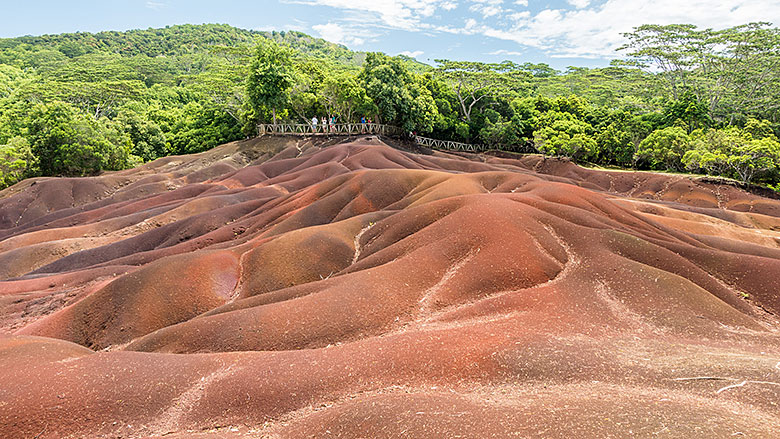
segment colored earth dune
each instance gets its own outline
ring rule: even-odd
[[[135,169],[87,178],[37,178],[0,192],[0,436],[5,438],[148,437],[390,438],[593,437],[778,437],[780,430],[780,202],[722,182],[675,175],[595,170],[540,156],[477,155],[404,150],[368,136],[346,143],[266,137],[228,144],[202,154],[159,159]]]

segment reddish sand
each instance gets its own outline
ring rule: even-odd
[[[11,438],[108,437],[434,438],[545,437],[779,437],[780,426],[780,201],[751,194],[731,185],[682,176],[589,170],[558,159],[439,153],[415,155],[368,137],[349,143],[268,137],[225,145],[199,155],[165,158],[134,169],[91,178],[27,180],[0,193],[0,436]]]

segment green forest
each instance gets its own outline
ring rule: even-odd
[[[277,121],[304,123],[315,117],[334,117],[340,122],[358,122],[363,116],[428,137],[483,144],[495,149],[567,157],[581,164],[714,175],[780,189],[780,30],[767,23],[752,23],[721,30],[700,29],[692,25],[642,26],[625,35],[627,42],[609,67],[556,70],[545,64],[490,63],[438,60],[433,67],[406,57],[360,52],[297,32],[264,32],[244,30],[225,25],[187,25],[123,32],[77,33],[0,39],[0,189],[32,176],[82,176],[131,167],[163,156],[201,152],[223,143],[256,135],[256,124]]]

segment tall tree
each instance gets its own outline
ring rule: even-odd
[[[128,165],[131,142],[129,138],[106,119],[95,120],[82,113],[78,112],[68,104],[61,102],[56,102],[49,104],[38,104],[30,114],[29,133],[32,151],[38,157],[38,167],[44,175],[85,175],[104,170],[115,170],[122,169]]]
[[[691,86],[690,76],[692,71],[701,61],[707,41],[707,33],[698,31],[696,25],[686,24],[674,24],[672,25],[643,25],[635,28],[633,32],[622,34],[628,39],[628,43],[617,50],[629,50],[628,55],[637,66],[651,70],[659,70],[661,75],[667,82],[672,95],[675,100],[687,89]]]
[[[322,101],[329,114],[336,115],[341,121],[348,122],[354,122],[358,112],[363,114],[376,112],[376,108],[371,100],[367,95],[365,90],[358,80],[356,75],[351,72],[345,71],[329,74],[325,79],[319,92]]]
[[[618,50],[626,50],[633,63],[652,72],[657,71],[667,82],[672,99],[679,100],[686,93],[693,93],[700,104],[706,105],[712,118],[732,124],[743,121],[750,115],[775,116],[780,108],[780,29],[770,27],[770,23],[751,23],[716,31],[710,29],[700,30],[693,25],[644,25],[625,35],[630,42]]]
[[[247,83],[247,92],[250,104],[255,110],[257,114],[261,114],[266,109],[272,112],[273,123],[277,124],[277,110],[283,109],[289,103],[289,91],[293,84],[293,74],[292,51],[288,47],[282,46],[273,41],[261,41],[256,50],[256,54],[252,62]]]
[[[0,189],[7,187],[19,181],[28,176],[34,163],[34,156],[27,140],[22,137],[13,137],[5,144],[0,144]]]
[[[477,104],[487,98],[496,97],[507,92],[510,85],[518,86],[518,79],[522,78],[527,79],[531,75],[520,67],[510,62],[496,64],[462,61],[436,60],[440,65],[435,72],[438,76],[451,83],[457,97],[462,118],[466,122],[470,122],[473,110]]]
[[[431,132],[438,111],[429,90],[422,85],[421,79],[407,69],[399,59],[392,58],[380,53],[368,53],[362,72],[358,76],[365,89],[367,94],[375,103],[383,122],[396,124],[406,131],[416,131]]]

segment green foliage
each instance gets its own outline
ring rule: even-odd
[[[432,131],[437,112],[437,108],[430,91],[423,85],[423,78],[407,70],[399,59],[390,57],[379,53],[369,53],[358,77],[365,90],[367,95],[374,103],[378,111],[377,115],[382,122],[397,125],[407,132],[412,131],[428,132]]]
[[[135,106],[128,106],[119,110],[118,114],[115,121],[119,126],[130,138],[132,145],[131,154],[140,158],[145,161],[149,161],[166,155],[166,137],[159,125],[145,117],[141,111]]]
[[[358,115],[375,114],[378,110],[361,85],[356,74],[347,71],[331,73],[325,79],[319,91],[318,96],[325,107],[328,114],[334,115],[342,122],[355,122],[359,119]]]
[[[483,143],[497,149],[514,149],[523,143],[522,134],[518,128],[518,124],[513,121],[504,121],[500,117],[494,122],[487,118],[485,125],[479,133],[479,136]]]
[[[750,116],[760,115],[769,119],[776,118],[780,105],[780,72],[777,68],[779,56],[777,49],[780,45],[780,29],[770,27],[770,23],[751,23],[716,31],[710,29],[700,30],[693,25],[644,25],[625,35],[630,42],[621,49],[627,50],[633,64],[653,72],[660,71],[657,76],[662,78],[673,100],[679,100],[686,93],[692,93],[698,103],[706,108],[711,119],[731,124]]]
[[[592,126],[579,119],[572,113],[553,110],[540,114],[537,124],[537,128],[534,133],[535,148],[546,155],[562,156],[575,159],[591,157],[596,151],[597,144],[592,135]]]
[[[686,152],[682,160],[688,169],[695,170],[703,170],[710,174],[734,176],[744,183],[749,183],[758,175],[776,170],[780,164],[780,144],[772,133],[760,138],[754,138],[750,132],[736,128],[730,128],[722,130],[710,130],[697,136],[694,142],[694,148]]]
[[[612,164],[624,167],[632,166],[634,162],[634,155],[636,151],[631,135],[626,129],[624,121],[617,121],[598,131],[595,137],[597,156],[592,159],[597,162],[608,164]]]
[[[216,107],[198,102],[190,102],[180,108],[157,115],[166,121],[171,134],[166,134],[167,144],[167,152],[171,154],[189,154],[205,151],[217,145],[223,144],[241,137],[242,126],[236,124],[230,116]]]
[[[30,115],[29,132],[33,154],[37,157],[37,166],[44,175],[63,175],[74,176],[91,174],[103,169],[118,170],[126,167],[130,159],[131,140],[113,124],[105,119],[101,120],[92,119],[62,101],[49,104],[39,104],[34,107]]]
[[[0,189],[14,184],[31,174],[33,165],[35,159],[27,139],[20,137],[13,137],[5,144],[0,146]]]
[[[777,139],[773,126],[771,122],[767,120],[759,120],[755,118],[749,118],[746,122],[744,127],[744,131],[749,134],[754,138],[758,139],[767,137]]]
[[[86,175],[168,155],[198,152],[254,134],[258,120],[307,121],[313,116],[334,116],[341,122],[357,122],[362,116],[441,139],[483,143],[495,148],[540,152],[613,165],[655,169],[687,170],[773,184],[780,178],[776,163],[777,137],[780,132],[780,53],[780,31],[761,22],[721,30],[701,30],[691,25],[641,26],[628,35],[627,58],[604,68],[570,68],[561,73],[544,64],[484,63],[442,60],[436,69],[407,57],[358,52],[297,32],[262,32],[242,30],[225,25],[187,25],[123,32],[77,33],[0,40],[0,187],[30,175]]]
[[[288,48],[271,41],[259,44],[251,65],[247,85],[247,92],[250,104],[257,113],[262,113],[263,110],[270,110],[273,115],[273,122],[276,123],[276,111],[283,108],[289,103],[289,92],[293,84],[292,51]]]
[[[436,76],[449,83],[455,93],[458,103],[458,109],[463,121],[471,122],[473,112],[478,104],[483,103],[488,99],[509,94],[510,88],[518,85],[531,76],[520,67],[510,62],[505,62],[498,64],[490,64],[464,61],[436,60],[440,65],[436,70]]]
[[[636,153],[636,158],[647,160],[657,169],[664,169],[676,171],[683,171],[682,157],[689,148],[691,140],[685,129],[677,126],[673,126],[660,129],[654,131],[640,143]]]
[[[665,106],[663,112],[664,120],[666,125],[677,125],[682,127],[686,127],[691,131],[712,125],[707,106],[697,100],[695,96],[689,91],[685,91],[680,95],[678,99],[668,102]]]

